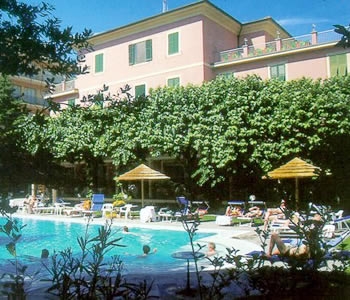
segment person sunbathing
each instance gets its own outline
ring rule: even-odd
[[[262,216],[263,212],[258,206],[254,206],[250,208],[249,208],[248,212],[244,215],[247,217],[251,217],[251,218],[255,217],[259,217]]]
[[[274,219],[283,219],[285,218],[285,214],[284,213],[286,209],[286,204],[285,200],[282,200],[280,206],[276,208],[269,208],[266,213],[265,215],[264,224],[264,229],[266,232],[268,225],[269,221],[273,220]]]
[[[307,257],[309,253],[309,248],[306,244],[302,243],[297,245],[286,245],[282,240],[279,235],[279,234],[275,232],[271,234],[270,242],[268,252],[266,255],[267,259],[274,255],[278,255],[300,257]]]
[[[269,258],[273,255],[281,255],[289,257],[303,257],[307,258],[310,257],[310,253],[317,253],[317,249],[319,249],[321,245],[318,245],[318,239],[322,231],[322,227],[324,223],[323,219],[319,214],[315,214],[311,220],[305,221],[303,226],[305,230],[304,233],[305,233],[304,240],[299,242],[298,244],[292,244],[288,245],[283,242],[278,233],[274,232],[271,235],[268,252],[265,257]]]
[[[228,205],[225,212],[225,216],[231,216],[232,214],[232,210],[230,205]]]
[[[236,206],[232,209],[231,210],[231,206],[228,206],[225,213],[226,216],[242,216],[243,214],[242,210],[240,206]]]

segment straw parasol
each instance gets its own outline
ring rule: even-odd
[[[295,197],[296,205],[298,208],[299,198],[299,178],[307,178],[318,177],[321,170],[320,168],[312,165],[299,158],[295,158],[290,161],[276,169],[272,171],[268,172],[267,177],[262,178],[275,179],[295,179]]]
[[[160,180],[169,179],[171,178],[167,176],[158,171],[155,170],[143,164],[141,164],[135,168],[123,174],[118,177],[117,178],[118,181],[136,181],[140,180],[141,182],[141,194],[142,206],[143,208],[144,200],[144,180]]]

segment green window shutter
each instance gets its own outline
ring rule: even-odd
[[[151,61],[152,59],[152,40],[146,40],[146,61]]]
[[[283,64],[279,65],[271,66],[270,69],[270,77],[273,79],[278,79],[282,81],[284,81],[286,80],[285,69],[285,65]]]
[[[129,65],[134,65],[135,63],[135,45],[129,45]]]
[[[140,96],[145,96],[146,92],[146,89],[145,85],[137,85],[139,86],[135,86],[135,98],[139,97]]]
[[[346,54],[337,54],[339,55],[334,55],[330,56],[330,75],[331,77],[335,76],[339,76],[346,75],[347,73],[347,59]]]
[[[95,57],[95,73],[103,72],[103,55],[102,53],[97,55]]]
[[[167,84],[169,87],[176,87],[180,85],[180,80],[177,76],[177,78],[172,78],[168,79]]]
[[[68,106],[72,107],[73,106],[75,105],[75,99],[73,98],[74,99],[69,99],[68,102]]]
[[[271,66],[270,69],[270,77],[272,78],[276,78],[277,74],[277,70],[276,66]]]
[[[285,81],[286,80],[285,71],[285,65],[279,65],[278,68],[278,79],[282,81]]]
[[[219,77],[220,77],[228,79],[230,78],[234,78],[234,72],[224,72],[226,73],[221,73],[216,76]]]
[[[178,32],[176,32],[168,35],[168,55],[174,54],[179,52],[179,36]]]

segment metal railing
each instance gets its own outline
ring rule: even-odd
[[[23,95],[21,98],[21,100],[25,103],[34,105],[43,106],[47,106],[47,101],[44,99],[40,97],[34,96]]]
[[[232,49],[220,52],[219,55],[220,58],[219,63],[230,62],[243,59],[249,57],[255,57],[263,55],[302,48],[305,48],[313,46],[322,44],[335,42],[339,41],[341,37],[333,30],[329,30],[321,32],[315,32],[308,34],[300,36],[283,39],[278,39],[265,43],[253,45],[245,45],[240,48]]]
[[[56,84],[55,85],[55,89],[54,93],[60,93],[62,92],[74,90],[75,86],[75,81],[73,80],[69,81],[67,81]]]
[[[289,50],[301,48],[308,47],[312,45],[312,35],[310,34],[306,34],[308,35],[304,35],[281,40],[281,50]]]

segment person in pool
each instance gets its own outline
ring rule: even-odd
[[[217,254],[216,249],[216,244],[213,242],[209,242],[207,246],[208,249],[205,256],[208,257],[212,256]]]
[[[143,248],[143,254],[142,256],[144,257],[149,255],[150,254],[155,253],[157,252],[157,248],[153,249],[152,253],[151,250],[151,249],[148,245],[144,245]]]
[[[49,251],[46,249],[42,249],[41,256],[42,259],[45,259],[49,257]]]

